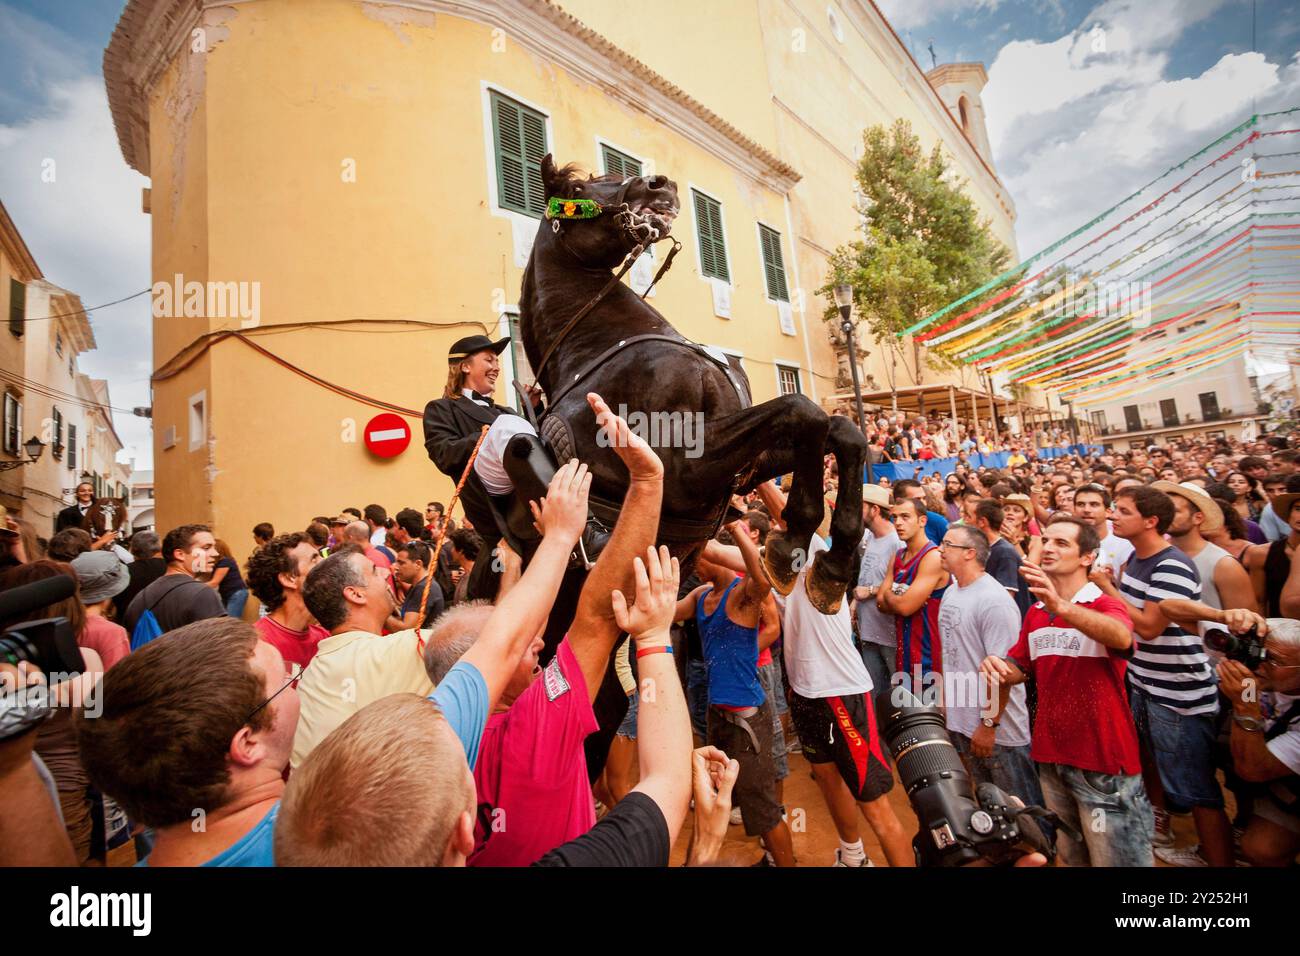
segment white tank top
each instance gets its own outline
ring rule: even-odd
[[[1201,580],[1201,602],[1220,611],[1222,607],[1221,600],[1214,582],[1214,570],[1220,560],[1232,557],[1226,550],[1215,544],[1206,541],[1205,547],[1191,559],[1196,567]]]

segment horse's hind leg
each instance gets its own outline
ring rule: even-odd
[[[859,546],[862,536],[862,478],[868,445],[862,433],[846,416],[832,416],[830,421],[826,444],[835,456],[839,478],[837,497],[831,525],[832,542],[829,551],[818,553],[808,576],[806,586],[810,601],[821,613],[832,614],[837,612],[850,584],[855,582]]]

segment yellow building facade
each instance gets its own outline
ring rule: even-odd
[[[822,318],[826,255],[856,229],[852,176],[863,127],[905,116],[926,144],[943,143],[997,236],[1014,250],[1014,207],[992,168],[980,129],[965,129],[872,4],[758,0],[706,3],[664,0],[651,18],[600,0],[411,0],[391,5],[345,0],[262,0],[225,4],[172,0],[129,0],[104,60],[109,97],[125,160],[152,180],[146,199],[153,226],[155,474],[158,528],[206,520],[243,556],[254,524],[269,519],[279,530],[302,528],[311,517],[379,501],[391,511],[449,497],[451,486],[425,456],[417,413],[444,385],[448,345],[465,334],[509,331],[536,219],[534,188],[518,183],[509,157],[521,129],[525,163],[546,151],[598,173],[630,167],[677,181],[683,209],[673,233],[685,246],[651,300],[685,335],[742,356],[758,403],[795,388],[822,402],[835,390],[836,358]],[[377,459],[364,446],[365,423],[385,405],[408,411],[412,445],[396,459]],[[978,85],[966,70],[961,115],[979,124]],[[509,351],[496,400],[510,403],[515,360]]]

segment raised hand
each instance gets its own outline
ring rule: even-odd
[[[636,584],[635,603],[629,608],[626,597],[616,588],[611,594],[612,609],[618,626],[639,642],[652,638],[659,640],[667,639],[676,608],[680,574],[678,559],[670,556],[666,546],[660,546],[657,552],[653,546],[647,548],[645,561],[640,557],[634,558],[634,572]]]
[[[544,538],[554,536],[567,542],[570,547],[576,543],[584,530],[587,519],[587,506],[591,477],[586,465],[572,459],[558,470],[551,481],[545,497],[539,502],[534,501],[530,503],[536,526]]]
[[[628,469],[631,481],[657,480],[663,478],[664,470],[662,461],[652,448],[639,436],[632,432],[625,420],[616,415],[598,394],[591,392],[587,394],[587,400],[596,416],[596,421],[604,433],[608,444]]]
[[[1023,561],[1020,571],[1021,575],[1026,579],[1030,593],[1043,603],[1045,609],[1052,614],[1057,613],[1065,604],[1054,585],[1043,569],[1030,561]]]
[[[692,754],[692,780],[695,802],[693,831],[689,865],[710,865],[715,861],[726,836],[732,805],[732,791],[739,774],[739,763],[714,746],[697,748]]]

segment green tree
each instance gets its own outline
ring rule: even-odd
[[[903,330],[999,274],[1007,265],[1010,252],[990,234],[988,219],[981,219],[961,180],[938,144],[927,154],[906,120],[899,119],[891,126],[876,125],[863,132],[864,152],[856,171],[863,236],[837,248],[831,256],[827,285],[818,293],[829,297],[832,288],[843,281],[852,285],[856,314],[893,358],[899,358],[906,369],[909,344],[913,361],[908,373],[914,384],[922,384],[926,362],[936,369],[954,367],[937,351],[923,355],[921,345],[899,337]],[[833,306],[823,316],[828,321],[839,321]]]

